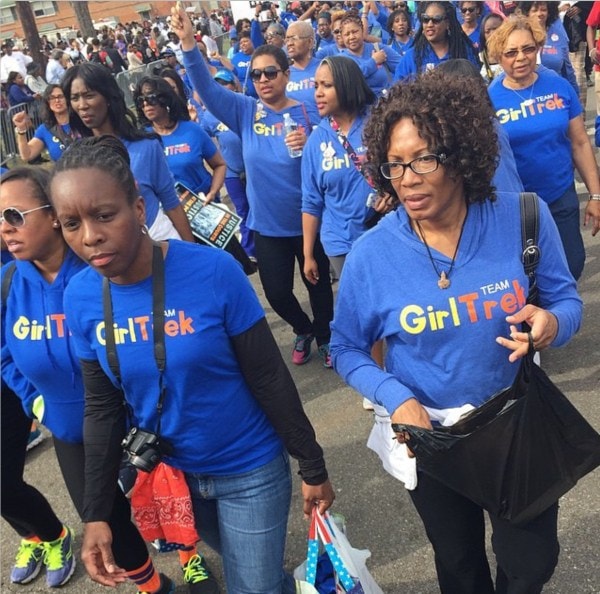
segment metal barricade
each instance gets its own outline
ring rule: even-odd
[[[27,138],[28,142],[34,136],[35,130],[42,122],[40,111],[43,103],[41,99],[36,101],[27,103],[21,103],[11,107],[6,110],[2,110],[1,118],[2,134],[1,132],[2,148],[2,156],[1,160],[3,165],[8,160],[18,156],[18,149],[12,119],[14,115],[25,110],[32,122],[32,127],[27,130]]]

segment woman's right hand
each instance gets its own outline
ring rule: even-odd
[[[304,265],[303,269],[304,275],[308,282],[314,285],[318,283],[319,279],[319,275],[318,266],[315,259],[311,256],[312,257],[305,257],[304,261]]]
[[[424,428],[430,430],[432,429],[431,421],[428,413],[415,397],[407,400],[395,410],[391,417],[392,424],[398,424],[411,425]],[[414,457],[413,453],[410,449],[410,437],[404,432],[402,433],[396,433],[396,438],[399,443],[407,444],[409,457]]]
[[[28,115],[26,111],[22,111],[15,114],[12,119],[14,125],[20,130],[25,130],[31,126],[31,120]]]
[[[171,20],[170,27],[173,32],[177,34],[181,42],[181,47],[183,51],[188,51],[195,47],[195,42],[193,26],[191,21],[183,6],[182,2],[178,1],[175,6],[171,8]]]
[[[128,580],[126,571],[117,566],[112,552],[112,533],[109,525],[105,522],[90,522],[85,524],[84,535],[81,552],[82,561],[91,579],[103,585],[113,587]]]

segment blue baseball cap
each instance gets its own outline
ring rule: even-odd
[[[218,79],[223,81],[229,83],[235,84],[235,78],[232,72],[223,68],[218,70],[213,76],[214,79]]]

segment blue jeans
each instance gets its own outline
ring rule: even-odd
[[[585,249],[581,231],[579,199],[573,184],[561,197],[548,205],[559,232],[570,272],[577,281],[581,275],[584,267],[585,259]]]
[[[288,455],[284,452],[262,467],[243,474],[219,477],[185,473],[190,490],[197,530],[203,540],[222,556],[227,594],[295,594],[294,580],[283,571],[284,553],[291,496],[291,476]]]

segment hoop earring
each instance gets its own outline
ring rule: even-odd
[[[149,233],[149,229],[147,225],[145,224],[141,226],[140,229],[142,235],[148,235]]]

